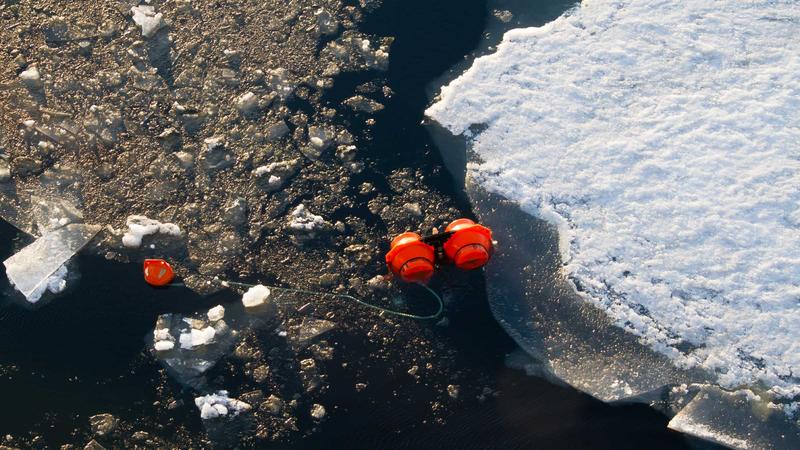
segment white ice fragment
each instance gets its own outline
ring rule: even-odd
[[[173,341],[165,340],[159,340],[161,341],[157,341],[154,345],[154,349],[157,351],[166,351],[170,350],[174,348],[174,343]]]
[[[326,410],[323,405],[319,404],[313,404],[311,409],[310,414],[315,420],[322,420],[326,415]]]
[[[229,397],[227,391],[222,390],[214,394],[210,394],[195,398],[195,405],[200,411],[201,419],[208,420],[217,418],[231,414],[235,416],[243,412],[247,412],[251,409],[251,405],[245,402],[235,399]]]
[[[72,224],[47,233],[20,251],[4,261],[8,278],[12,285],[24,295],[29,302],[34,303],[38,301],[47,289],[55,293],[62,291],[66,286],[64,279],[67,273],[64,264],[100,231],[100,226],[77,224]]]
[[[37,89],[42,86],[41,77],[37,67],[35,66],[30,66],[28,69],[20,73],[19,76],[24,85],[30,89]]]
[[[170,223],[162,223],[156,220],[150,219],[145,216],[137,215],[132,215],[127,218],[126,223],[128,227],[128,231],[122,238],[122,242],[125,247],[135,248],[140,246],[144,236],[157,234],[161,234],[178,237],[181,237],[181,230],[176,224]]]
[[[292,211],[288,226],[291,230],[313,236],[315,232],[325,227],[326,223],[322,217],[314,214],[307,210],[304,204],[300,204]]]
[[[193,348],[211,343],[216,335],[216,331],[214,327],[209,326],[201,329],[192,329],[188,332],[180,334],[179,341],[182,349],[192,349]]]
[[[222,305],[218,305],[208,310],[207,316],[210,321],[215,322],[223,318],[225,313],[225,309]]]
[[[240,96],[236,101],[236,107],[239,112],[244,116],[250,116],[254,114],[258,111],[259,103],[258,97],[252,92],[248,92]]]
[[[158,30],[164,27],[166,24],[161,13],[156,13],[153,6],[145,5],[131,7],[134,22],[141,27],[142,35],[146,38],[150,38],[154,36]]]
[[[259,284],[248,289],[242,297],[242,302],[245,307],[250,308],[260,306],[265,304],[271,293],[270,289],[267,287]]]

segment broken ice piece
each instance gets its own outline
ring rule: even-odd
[[[240,96],[236,101],[236,107],[240,114],[246,117],[252,117],[258,113],[259,105],[259,100],[257,96],[252,92],[248,92]]]
[[[290,327],[287,334],[287,337],[291,344],[297,349],[303,348],[309,344],[312,339],[331,330],[335,327],[335,323],[327,320],[310,318],[304,318],[300,325]]]
[[[122,244],[126,247],[130,247],[135,248],[140,246],[144,236],[156,234],[158,233],[178,237],[182,236],[180,229],[176,224],[170,223],[162,223],[156,220],[150,219],[145,216],[137,215],[132,215],[127,218],[126,223],[129,229],[122,239]]]
[[[242,301],[243,305],[247,308],[252,308],[260,306],[265,304],[271,293],[270,289],[265,286],[259,284],[250,288],[242,297]]]
[[[314,214],[307,210],[304,204],[300,204],[291,212],[291,218],[288,225],[291,230],[313,237],[315,236],[317,231],[324,229],[327,225],[323,217]]]
[[[201,419],[206,420],[214,419],[230,414],[235,416],[243,412],[249,411],[252,407],[248,403],[235,399],[229,397],[227,391],[223,390],[215,394],[211,394],[195,398],[195,404],[200,411]]]
[[[156,351],[152,355],[169,370],[171,375],[180,382],[197,388],[206,382],[201,376],[213,366],[224,355],[228,353],[238,335],[237,330],[230,328],[224,320],[220,319],[209,325],[206,320],[207,312],[186,317],[179,314],[163,314],[158,317],[153,333],[152,341],[147,343]]]
[[[42,83],[40,74],[36,66],[30,66],[28,69],[20,73],[19,76],[23,84],[28,88],[32,90],[38,89],[42,87]]]
[[[161,13],[156,13],[153,6],[145,5],[131,7],[134,22],[141,27],[143,37],[150,38],[154,36],[158,30],[166,26],[166,24]]]
[[[215,322],[223,318],[225,313],[225,309],[222,305],[218,305],[208,310],[207,314],[209,321]]]
[[[192,329],[185,333],[181,333],[179,339],[180,345],[182,349],[190,349],[207,344],[213,341],[216,334],[214,327],[209,326],[201,329]]]
[[[71,223],[83,222],[83,217],[82,212],[72,203],[65,199],[46,199],[32,194],[31,199],[31,214],[37,226],[39,232],[43,234]]]
[[[57,293],[64,289],[65,285],[63,279],[66,275],[64,264],[99,232],[100,226],[80,224],[72,224],[47,233],[20,251],[4,261],[8,278],[12,285],[24,295],[29,302],[34,303],[38,301],[47,289]]]

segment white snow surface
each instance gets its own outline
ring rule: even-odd
[[[228,415],[230,413],[235,416],[242,412],[245,412],[251,409],[251,405],[245,402],[235,399],[229,398],[227,391],[222,390],[215,394],[211,394],[195,398],[195,404],[200,411],[201,415],[201,419],[205,420],[214,419],[219,417]]]
[[[596,305],[604,309],[622,327],[642,337],[642,341],[673,358],[680,365],[705,367],[715,373],[721,386],[728,388],[761,382],[778,396],[794,396],[800,387],[800,151],[800,3],[793,1],[751,2],[698,0],[687,2],[592,0],[543,27],[508,31],[496,53],[477,59],[467,72],[442,89],[440,100],[425,113],[454,133],[468,136],[477,159],[468,165],[468,177],[487,190],[518,202],[523,209],[557,225],[566,273]]]

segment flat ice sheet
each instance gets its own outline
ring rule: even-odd
[[[509,31],[495,54],[477,59],[467,72],[442,89],[441,98],[426,113],[453,133],[469,136],[477,158],[468,167],[469,180],[520,204],[524,210],[558,225],[565,271],[585,295],[623,327],[682,366],[707,368],[724,388],[763,384],[779,397],[800,396],[800,94],[800,3],[794,1],[752,2],[698,0],[687,2],[597,0],[585,3],[570,14],[542,27]]]
[[[48,279],[55,272],[96,235],[101,227],[93,225],[71,224],[47,233],[3,262],[10,282],[32,303],[38,301],[47,286]]]

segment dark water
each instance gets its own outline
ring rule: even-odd
[[[441,339],[457,351],[456,364],[479,380],[460,379],[461,384],[483,384],[500,394],[480,402],[468,398],[446,411],[443,425],[430,422],[430,392],[408,381],[388,377],[379,360],[357,379],[345,371],[329,371],[330,388],[319,402],[331,406],[328,419],[314,434],[293,442],[295,448],[454,448],[495,449],[526,448],[587,448],[676,449],[707,445],[666,429],[668,418],[643,405],[610,406],[572,389],[552,384],[506,367],[503,358],[517,347],[492,318],[482,287],[482,277],[476,273],[470,281],[476,288],[472,297],[459,299],[459,304],[448,313],[451,325],[440,330]],[[76,262],[83,276],[75,288],[41,308],[31,309],[4,294],[0,304],[0,387],[6,407],[0,409],[0,432],[21,435],[35,429],[49,443],[86,442],[85,425],[89,415],[109,411],[129,421],[152,414],[152,404],[161,398],[155,387],[163,381],[156,365],[144,350],[143,339],[161,312],[190,312],[232,299],[224,293],[207,299],[181,289],[151,290],[141,281],[140,266],[111,263],[97,257],[81,256]],[[420,168],[442,194],[455,199],[465,216],[471,214],[463,192],[457,191],[424,127],[420,125],[428,99],[425,88],[479,45],[488,20],[486,3],[479,1],[389,1],[369,20],[365,32],[396,37],[388,78],[395,95],[379,115],[372,142],[365,151],[377,171],[387,173],[400,167]],[[161,425],[160,433],[169,434],[176,420],[188,425],[193,432],[204,432],[194,406],[178,409],[168,418],[150,418]],[[345,337],[336,358],[343,361],[363,359],[359,339]],[[4,259],[12,253],[14,230],[4,222],[0,226],[0,257]],[[356,75],[333,91],[331,101],[362,81]],[[369,380],[369,395],[352,395],[354,382]],[[543,4],[541,21],[552,16],[556,8]],[[0,288],[5,294],[10,289],[3,273]]]

